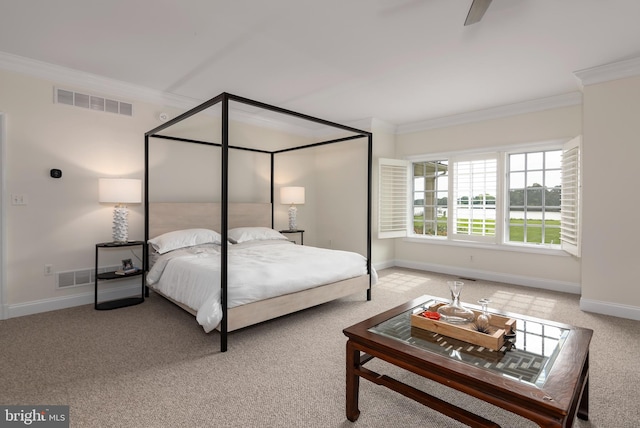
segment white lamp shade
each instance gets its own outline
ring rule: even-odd
[[[280,190],[280,199],[282,204],[305,204],[305,187],[282,187]]]
[[[115,203],[119,204],[130,203],[141,203],[142,199],[141,194],[141,179],[101,178],[99,181],[99,202],[104,203]]]

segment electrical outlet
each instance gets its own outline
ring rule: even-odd
[[[53,275],[53,265],[51,264],[45,264],[44,267],[44,275],[47,276]]]

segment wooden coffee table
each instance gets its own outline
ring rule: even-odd
[[[359,381],[361,377],[377,384],[387,387],[468,425],[482,427],[498,427],[495,423],[471,412],[439,399],[390,377],[365,368],[364,364],[374,357],[475,397],[531,420],[543,427],[572,427],[576,415],[583,420],[588,420],[588,392],[589,346],[593,330],[509,313],[500,314],[516,319],[517,333],[513,344],[508,343],[497,352],[413,327],[410,323],[410,315],[444,299],[428,296],[423,296],[347,328],[343,332],[348,338],[346,346],[346,414],[349,421],[356,421],[360,413],[358,407]],[[475,305],[464,305],[476,309]]]

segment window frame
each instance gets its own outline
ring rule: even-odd
[[[466,241],[496,244],[500,242],[501,235],[499,223],[500,219],[501,195],[500,173],[501,167],[500,154],[497,152],[487,152],[487,153],[463,154],[458,154],[451,157],[449,161],[452,166],[454,173],[449,176],[450,183],[449,188],[451,201],[448,205],[449,230],[452,233],[447,235],[448,239],[456,241]],[[454,223],[457,218],[458,213],[453,211],[458,209],[459,204],[456,203],[457,191],[457,184],[456,186],[458,164],[470,162],[485,161],[488,160],[495,160],[495,189],[496,195],[494,229],[493,235],[484,235],[458,233],[457,227]]]
[[[410,204],[411,208],[408,213],[410,225],[407,230],[415,231],[415,213],[416,207],[415,203],[417,190],[415,186],[416,182],[415,169],[415,165],[420,163],[425,164],[431,163],[436,164],[436,172],[438,172],[440,166],[444,165],[441,158],[436,160],[415,161],[407,163],[410,171],[411,195]],[[428,236],[434,239],[446,239],[446,236],[438,235],[438,224],[441,223],[438,219],[438,194],[443,192],[438,187],[437,175],[434,175],[435,183],[433,189],[427,191],[426,186],[422,191],[425,197],[428,192],[432,192],[435,196],[435,205],[426,205],[426,197],[423,203],[420,207],[425,214],[423,218],[423,229],[427,222],[426,209],[431,206],[435,208],[435,219],[431,221],[435,224],[435,234],[422,234],[419,236]],[[447,198],[449,198],[450,176],[449,172],[450,166],[447,159],[446,170],[447,168]],[[447,200],[447,231],[450,230],[449,217],[449,200]],[[427,178],[423,173],[423,177]]]
[[[562,156],[563,148],[563,144],[559,143],[553,146],[537,147],[515,150],[511,150],[504,153],[504,171],[505,175],[504,180],[505,187],[504,196],[504,235],[503,242],[508,245],[520,245],[538,247],[545,247],[555,249],[561,249],[561,244],[560,240],[557,244],[545,243],[544,233],[547,227],[543,222],[540,227],[543,242],[539,243],[522,241],[511,241],[511,221],[510,223],[511,204],[510,200],[511,180],[510,174],[513,172],[511,168],[510,160],[510,156],[524,154],[526,160],[530,154],[554,152],[559,152]],[[543,174],[541,191],[543,195],[541,199],[545,199],[544,194],[544,189],[547,188],[545,174],[553,170],[562,171],[562,160],[559,168],[546,168],[546,155],[545,154],[542,169],[537,170],[526,165],[524,169],[517,172],[523,172],[526,180],[528,176],[532,171],[542,171]],[[525,221],[523,225],[524,237],[529,232],[528,227],[531,231],[537,228],[536,226],[528,226],[526,213],[530,211],[526,208],[533,205],[523,204],[523,210],[525,214]],[[547,205],[546,200],[540,205],[541,213],[551,212],[552,211],[544,209],[553,205]],[[529,189],[527,181],[525,181],[523,189],[525,199],[527,198]],[[561,217],[561,205],[556,206],[560,209],[558,212]],[[558,228],[558,233],[562,229],[562,223]]]
[[[568,143],[580,138],[579,136],[571,139],[554,140],[542,142],[509,145],[487,148],[435,153],[422,155],[407,156],[406,158],[410,186],[408,190],[409,196],[407,211],[407,233],[403,238],[410,242],[418,242],[460,246],[468,246],[526,252],[560,255],[574,255],[579,256],[579,251],[567,251],[562,244],[528,243],[506,241],[507,214],[508,205],[506,201],[509,196],[508,182],[507,159],[510,154],[528,152],[562,150],[563,154]],[[496,215],[496,225],[495,240],[456,238],[451,236],[452,227],[451,200],[448,201],[448,231],[447,236],[430,235],[422,235],[414,233],[413,224],[414,193],[413,182],[413,164],[417,162],[427,162],[448,161],[450,170],[453,169],[454,159],[496,154],[498,159]],[[452,197],[452,186],[449,182],[448,199]],[[453,174],[449,173],[449,181],[453,180]],[[578,250],[581,245],[577,243]]]

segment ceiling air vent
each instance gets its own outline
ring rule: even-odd
[[[133,114],[133,104],[102,97],[96,95],[84,94],[59,88],[55,88],[54,95],[54,102],[98,111],[101,111],[118,114],[131,117]]]

